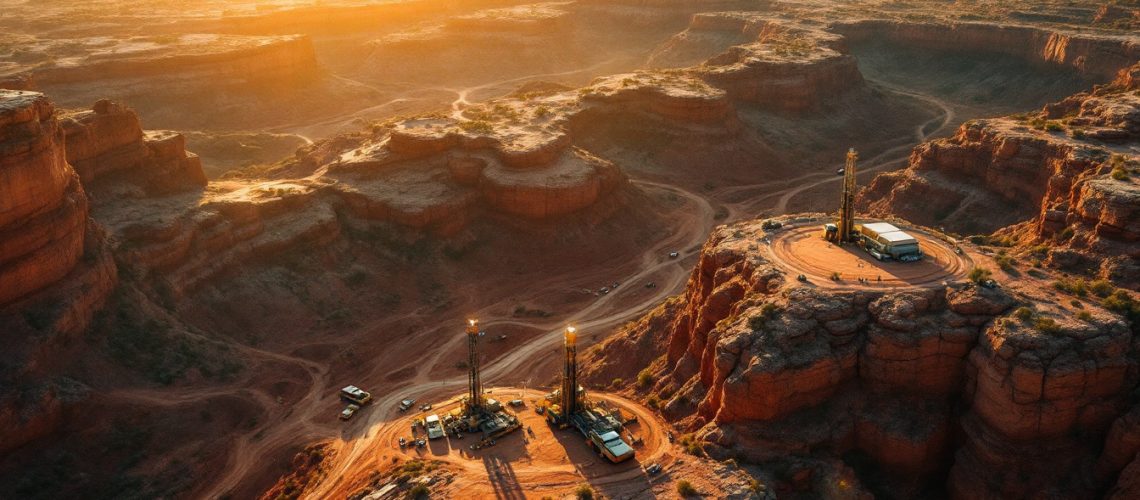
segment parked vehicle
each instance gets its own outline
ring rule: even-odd
[[[425,418],[425,425],[429,440],[430,439],[436,439],[444,437],[446,435],[438,415],[433,414]]]
[[[400,402],[399,409],[401,412],[406,411],[414,405],[415,399],[408,398],[410,399],[405,399]]]
[[[354,404],[350,404],[341,412],[340,417],[341,420],[348,420],[354,416],[356,412],[360,409],[360,406]]]
[[[349,385],[341,389],[340,393],[341,397],[351,402],[361,406],[368,404],[372,398],[371,394],[353,385]]]

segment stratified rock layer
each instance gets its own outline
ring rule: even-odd
[[[0,306],[55,283],[69,273],[82,256],[87,215],[87,201],[77,175],[67,164],[63,144],[63,133],[54,115],[54,108],[42,94],[17,91],[0,91]]]
[[[1093,305],[1086,319],[1041,304],[1033,315],[1045,323],[1012,317],[1020,292],[958,283],[926,288],[870,290],[830,289],[787,279],[791,271],[769,261],[762,249],[771,233],[757,220],[718,228],[705,245],[685,291],[591,352],[587,377],[604,383],[617,376],[629,380],[644,366],[650,376],[643,388],[660,401],[664,414],[706,442],[705,450],[716,457],[733,457],[784,470],[798,461],[863,455],[891,477],[876,480],[892,496],[913,497],[949,475],[949,490],[955,498],[1025,497],[1044,490],[1060,496],[1086,497],[1110,485],[1135,453],[1135,418],[1123,417],[1138,381],[1135,337],[1125,320]],[[1099,475],[1092,479],[1079,471],[1096,469]],[[962,442],[955,439],[959,425],[965,432]],[[1114,441],[1102,454],[1099,443]]]
[[[1140,100],[1135,95],[1137,66],[1121,70],[1113,83],[1047,106],[1038,116],[981,120],[965,123],[952,138],[925,143],[914,149],[907,169],[878,176],[860,195],[860,203],[878,215],[895,214],[962,233],[988,233],[1028,220],[1002,232],[1027,246],[1048,245],[1046,262],[1068,270],[1093,273],[1134,289],[1140,287],[1140,271],[1135,262],[1140,256],[1136,242],[1140,237],[1140,222],[1136,208],[1140,203],[1140,186],[1134,176],[1140,157],[1124,147],[1140,143]]]

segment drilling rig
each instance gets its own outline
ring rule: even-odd
[[[624,425],[620,418],[620,412],[608,410],[600,404],[595,404],[588,399],[583,388],[578,384],[576,350],[577,330],[571,326],[564,332],[564,370],[561,387],[545,397],[546,420],[561,429],[572,425],[585,436],[588,446],[615,464],[634,457],[634,449],[620,436]]]
[[[847,154],[845,168],[843,172],[844,176],[841,206],[837,223],[825,225],[824,236],[828,241],[839,244],[853,242],[859,238],[855,230],[855,216],[856,172],[858,155],[855,149],[851,147]]]
[[[572,327],[568,327],[564,335],[564,374],[561,387],[561,408],[566,415],[572,415],[577,411],[579,404],[578,396],[579,386],[577,380],[576,345],[576,328]]]
[[[469,387],[468,396],[464,403],[464,413],[469,416],[476,415],[482,413],[484,409],[484,400],[483,391],[480,378],[478,353],[477,348],[479,333],[478,320],[469,318],[466,330],[468,342],[468,377]]]
[[[517,417],[503,410],[499,402],[485,397],[481,379],[478,352],[478,338],[482,336],[477,319],[468,319],[465,331],[468,342],[468,394],[463,401],[460,409],[447,416],[444,427],[451,433],[456,433],[460,430],[482,433],[483,441],[489,441],[519,428],[521,425]]]

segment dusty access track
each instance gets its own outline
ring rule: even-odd
[[[805,222],[778,230],[772,237],[766,252],[773,262],[787,270],[790,276],[804,275],[809,283],[822,287],[833,288],[885,289],[911,287],[941,286],[942,282],[964,279],[975,264],[967,249],[946,241],[928,231],[905,225],[896,225],[918,239],[924,258],[918,262],[879,261],[854,244],[840,246],[829,243],[821,237],[823,220],[815,221]],[[833,273],[839,273],[839,280],[833,279]]]

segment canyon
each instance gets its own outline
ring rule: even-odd
[[[422,479],[439,495],[572,495],[578,477],[602,496],[669,496],[690,481],[705,495],[747,498],[1006,498],[1011,497],[1130,498],[1140,457],[1137,221],[1140,131],[1140,43],[1117,6],[1020,2],[1004,5],[706,1],[451,2],[439,0],[375,3],[340,0],[307,7],[284,2],[123,5],[87,18],[69,2],[39,7],[20,3],[0,24],[0,131],[0,337],[12,352],[0,365],[0,488],[23,497],[395,497]],[[461,390],[464,344],[454,325],[477,314],[495,340],[485,347],[486,378],[503,387],[553,387],[560,364],[552,353],[567,322],[584,330],[581,366],[588,390],[613,392],[654,422],[650,453],[665,471],[528,467],[522,483],[497,469],[436,464],[414,474],[377,431],[400,418],[392,407],[403,396],[439,402]],[[810,233],[836,208],[840,160],[853,144],[860,152],[858,211],[922,233],[934,275],[903,271],[871,282],[807,269],[786,237]],[[338,422],[336,389],[348,383],[370,388],[378,401],[347,424]],[[860,252],[847,252],[857,274],[877,264]]]

